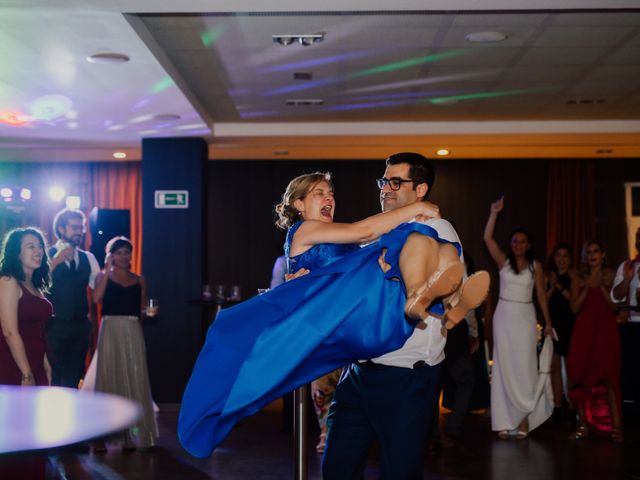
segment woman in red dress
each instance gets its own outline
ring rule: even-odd
[[[46,354],[46,345],[44,337],[44,325],[52,314],[52,305],[43,295],[49,284],[49,270],[43,234],[37,229],[29,227],[11,230],[5,237],[0,264],[0,321],[2,333],[0,340],[0,384],[17,385],[49,385],[50,369]]]
[[[574,313],[578,314],[572,335],[567,363],[568,376],[572,384],[569,395],[578,410],[579,422],[577,430],[569,437],[575,440],[587,437],[591,430],[609,435],[613,441],[619,442],[623,440],[621,415],[620,391],[621,348],[615,311],[608,294],[611,288],[614,276],[613,270],[605,266],[605,250],[600,242],[591,240],[585,243],[582,254],[583,266],[582,271],[571,284],[571,307]]]

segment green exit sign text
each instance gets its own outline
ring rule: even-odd
[[[188,195],[188,190],[155,190],[155,208],[188,208],[189,204]]]

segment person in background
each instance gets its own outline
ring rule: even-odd
[[[630,310],[629,321],[636,322],[640,322],[640,311],[638,307],[640,304],[640,227],[636,230],[635,239],[636,256],[632,259],[622,262],[619,266],[616,273],[611,290],[610,295],[613,302],[627,302],[630,307],[636,307]]]
[[[96,276],[101,269],[93,254],[80,248],[85,232],[85,217],[81,210],[63,209],[54,218],[53,225],[58,241],[49,251],[52,283],[48,296],[53,305],[54,315],[46,326],[46,335],[52,369],[52,385],[76,388],[85,372],[85,363],[92,326],[89,319],[89,304],[87,287],[93,289]]]
[[[549,312],[558,338],[554,342],[554,351],[551,372],[551,377],[554,399],[554,409],[553,418],[555,422],[560,421],[565,417],[569,418],[568,403],[564,396],[562,372],[569,349],[575,318],[570,305],[570,296],[572,279],[575,275],[571,268],[571,254],[570,247],[565,243],[560,243],[553,250],[549,259],[546,281],[546,296],[549,303]]]
[[[15,229],[7,233],[4,239],[0,261],[0,322],[3,336],[0,340],[0,384],[31,386],[29,385],[49,385],[51,372],[46,353],[46,346],[43,334],[46,321],[52,316],[52,306],[44,295],[49,283],[49,270],[43,233],[33,227]]]
[[[503,252],[493,238],[497,217],[505,205],[502,197],[492,204],[484,233],[484,241],[500,272],[500,287],[499,300],[493,318],[493,362],[491,389],[491,404],[492,430],[497,431],[499,437],[505,439],[512,437],[523,439],[527,437],[530,431],[548,419],[552,412],[551,401],[537,391],[539,372],[536,348],[537,342],[537,324],[536,313],[532,299],[535,292],[545,322],[544,335],[553,335],[553,330],[544,289],[544,276],[542,267],[534,258],[530,233],[522,228],[515,229],[510,236],[510,248],[508,253]]]
[[[141,420],[125,435],[123,450],[131,450],[138,446],[145,448],[154,446],[158,433],[153,406],[146,359],[146,350],[140,320],[145,309],[146,299],[146,284],[144,278],[131,271],[131,257],[133,246],[129,239],[121,236],[112,238],[106,245],[105,269],[97,276],[95,289],[92,294],[93,301],[102,305],[102,321],[98,341],[98,354],[95,390],[124,397],[139,403],[143,412]],[[103,445],[97,444],[95,451],[103,450]],[[137,435],[132,432],[137,429]]]
[[[573,440],[579,440],[587,437],[591,429],[606,434],[615,442],[623,442],[620,387],[621,347],[615,309],[609,297],[614,275],[614,271],[606,266],[606,254],[603,244],[595,239],[585,242],[582,253],[582,268],[572,284],[571,297],[571,309],[577,316],[571,340],[567,365],[568,376],[571,383],[569,394],[578,411],[578,428],[569,438]]]

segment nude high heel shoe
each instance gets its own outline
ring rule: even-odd
[[[426,283],[408,298],[405,307],[405,313],[411,320],[424,320],[429,315],[427,309],[435,299],[449,295],[458,288],[464,273],[464,267],[462,263],[458,262],[453,262],[443,266],[432,274]]]
[[[447,304],[445,308],[445,313],[443,319],[443,323],[446,329],[450,329],[454,327],[463,320],[469,311],[478,307],[485,299],[488,293],[490,284],[490,277],[487,271],[478,271],[466,279]]]

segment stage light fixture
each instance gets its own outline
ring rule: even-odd
[[[7,198],[11,198],[13,195],[13,191],[12,189],[7,187],[4,187],[0,189],[0,196],[6,199]]]
[[[441,156],[448,156],[450,153],[451,152],[447,149],[439,149],[436,151],[436,155]]]
[[[56,202],[61,202],[64,198],[66,193],[64,188],[58,186],[54,186],[49,189],[49,195],[52,200]]]
[[[81,203],[81,198],[78,196],[73,196],[71,195],[66,197],[65,202],[66,207],[72,209],[80,209]]]
[[[127,156],[125,152],[118,151],[113,153],[113,157],[116,159],[125,159]]]
[[[24,200],[26,201],[31,199],[32,198],[32,194],[31,190],[25,187],[22,187],[20,191],[20,197]]]

